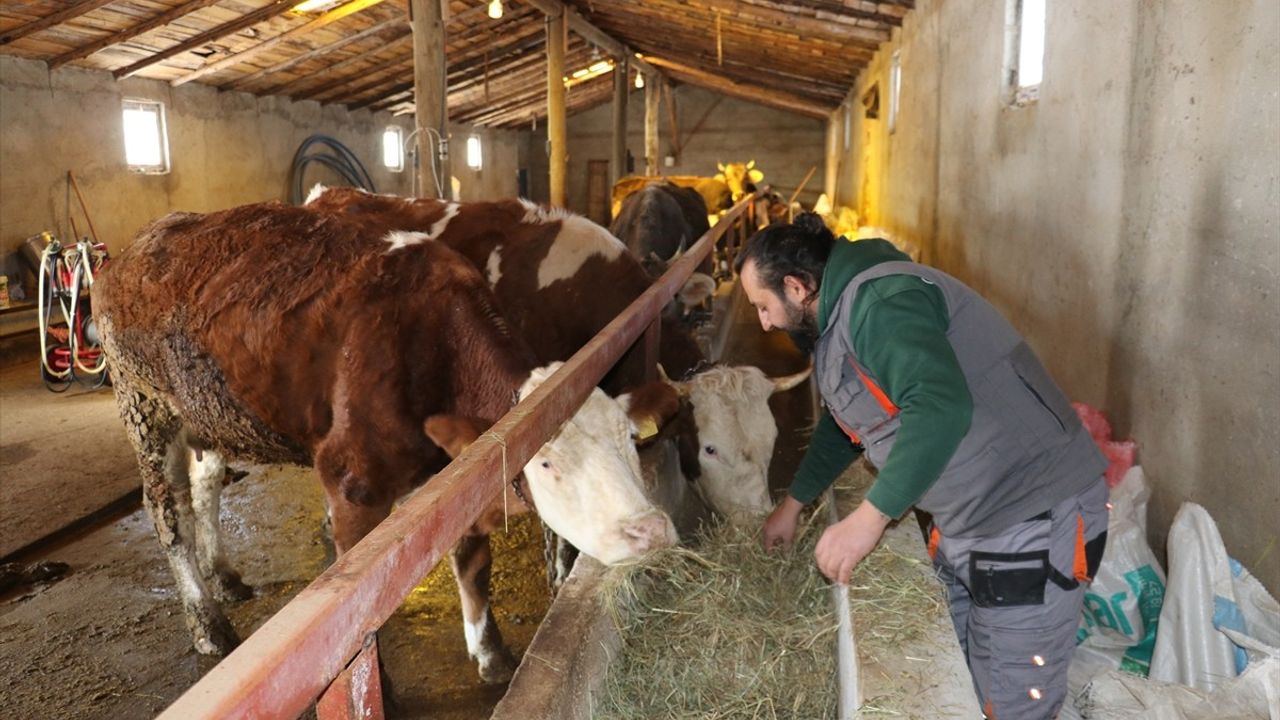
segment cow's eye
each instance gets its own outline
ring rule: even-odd
[[[718,453],[715,447],[710,445],[704,446],[704,451],[707,455],[714,456]]]
[[[548,460],[543,460],[541,463],[541,467],[545,468],[546,469],[550,469],[551,467],[551,462]]]

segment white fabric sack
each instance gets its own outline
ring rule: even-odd
[[[1250,649],[1255,657],[1275,655],[1280,647],[1280,605],[1240,563],[1228,557],[1215,523],[1204,508],[1194,503],[1183,503],[1173,522],[1168,536],[1169,584],[1159,622],[1159,630],[1151,665],[1150,678],[1164,682],[1181,684],[1208,691],[1243,673],[1250,664]]]
[[[1216,691],[1208,692],[1180,685],[1163,683],[1116,671],[1110,671],[1094,679],[1076,701],[1076,716],[1089,720],[1280,720],[1280,656],[1268,655],[1259,660],[1255,660],[1241,676],[1221,683]]]

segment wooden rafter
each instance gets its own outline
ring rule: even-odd
[[[398,55],[389,61],[362,68],[359,73],[341,74],[334,73],[334,77],[328,81],[299,92],[293,93],[292,97],[296,100],[310,99],[324,94],[345,84],[358,81],[369,73],[379,71],[380,67],[388,63],[397,65],[412,61],[412,53],[405,55]],[[368,61],[378,54],[390,50],[396,50],[405,45],[412,45],[412,34],[400,38],[387,45],[373,49],[352,57],[348,61]]]
[[[161,62],[171,57],[204,45],[281,14],[289,10],[291,6],[284,0],[274,0],[274,2],[246,15],[218,26],[178,44],[140,60],[128,66],[113,71],[113,75],[117,80],[129,77],[146,68]]]
[[[175,87],[204,76],[241,63],[290,39],[295,38],[331,24],[351,15],[383,2],[385,0],[353,0],[329,11],[310,21],[245,50],[204,66],[171,82]]]
[[[647,56],[647,60],[652,64],[666,70],[676,77],[724,94],[814,117],[826,119],[833,108],[821,105],[799,96],[728,79],[721,76],[656,56]]]
[[[350,45],[393,29],[399,30],[395,37],[389,39],[379,49],[384,49],[397,42],[411,31],[406,17],[397,17],[374,25],[353,35],[347,35],[336,41],[313,49],[274,65],[266,67],[220,86],[222,90],[239,90],[266,76],[283,72],[309,60],[325,55]]]
[[[108,4],[115,0],[85,0],[60,11],[5,32],[0,37],[0,45],[5,45],[24,37],[63,23],[93,11]]]
[[[183,16],[214,4],[222,0],[190,0],[190,1],[132,27],[90,43],[77,47],[50,60],[48,64],[50,71],[66,63],[86,57],[105,48],[122,43],[158,27],[166,25]]]
[[[736,63],[728,63],[724,66],[716,66],[712,58],[701,55],[682,57],[682,65],[733,81],[775,90],[811,100],[816,103],[836,105],[843,101],[848,92],[847,87],[808,80],[801,81],[786,75],[780,75],[768,66],[763,66],[748,68]]]

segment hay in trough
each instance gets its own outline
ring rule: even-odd
[[[829,584],[814,565],[813,550],[826,524],[824,507],[804,517],[792,549],[767,554],[760,546],[758,526],[719,525],[705,529],[693,548],[672,548],[650,555],[638,563],[612,570],[605,582],[605,602],[622,636],[622,648],[609,667],[601,695],[594,704],[593,717],[609,720],[665,718],[734,719],[835,718],[838,696],[835,649],[836,621]],[[939,586],[919,561],[881,546],[858,566],[850,585],[860,652],[864,665],[881,653],[901,653],[900,644],[916,638],[945,610]],[[852,471],[837,485],[839,507],[857,503],[867,482],[849,482],[857,471]],[[880,696],[865,709],[893,713],[894,698]]]

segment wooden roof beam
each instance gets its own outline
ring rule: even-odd
[[[763,3],[742,2],[738,0],[689,0],[690,6],[722,13],[726,20],[792,30],[802,35],[832,39],[855,44],[873,50],[891,37],[888,27],[867,27],[858,24],[858,18],[841,15],[837,12],[821,11],[803,12],[806,8],[797,5],[777,2]]]
[[[283,0],[275,0],[274,2],[255,11],[218,26],[178,44],[140,60],[128,66],[114,70],[113,75],[117,80],[129,77],[152,65],[157,64],[171,57],[204,45],[281,14],[289,10],[291,5]]]
[[[377,48],[384,50],[402,39],[412,31],[406,17],[398,17],[374,25],[353,35],[346,36],[334,42],[310,50],[280,63],[264,68],[220,86],[223,90],[238,90],[266,76],[288,70],[302,63],[335,51],[350,44],[358,42],[394,28],[402,31]]]
[[[81,16],[108,4],[115,0],[84,0],[79,3],[66,8],[60,11],[4,32],[0,37],[0,45],[5,45],[32,34],[66,22],[67,21]]]
[[[190,1],[152,18],[124,30],[71,50],[50,60],[48,64],[50,71],[66,63],[87,57],[107,47],[122,43],[151,30],[168,24],[181,17],[190,13],[220,2],[220,0],[190,0]]]
[[[181,77],[175,79],[170,83],[175,87],[199,78],[239,64],[288,40],[300,36],[338,21],[350,15],[376,5],[385,0],[353,0],[328,11],[304,24],[291,29],[259,44],[206,65]]]
[[[821,119],[827,119],[834,106],[828,107],[802,97],[733,80],[703,70],[655,56],[649,55],[646,59],[654,65],[668,71],[678,79],[685,79],[690,83],[731,96]]]
[[[661,75],[660,71],[644,61],[632,49],[589,22],[576,11],[559,0],[526,0],[529,4],[550,15],[563,12],[571,30],[589,42],[604,49],[616,58],[627,57],[631,65],[650,75]]]

